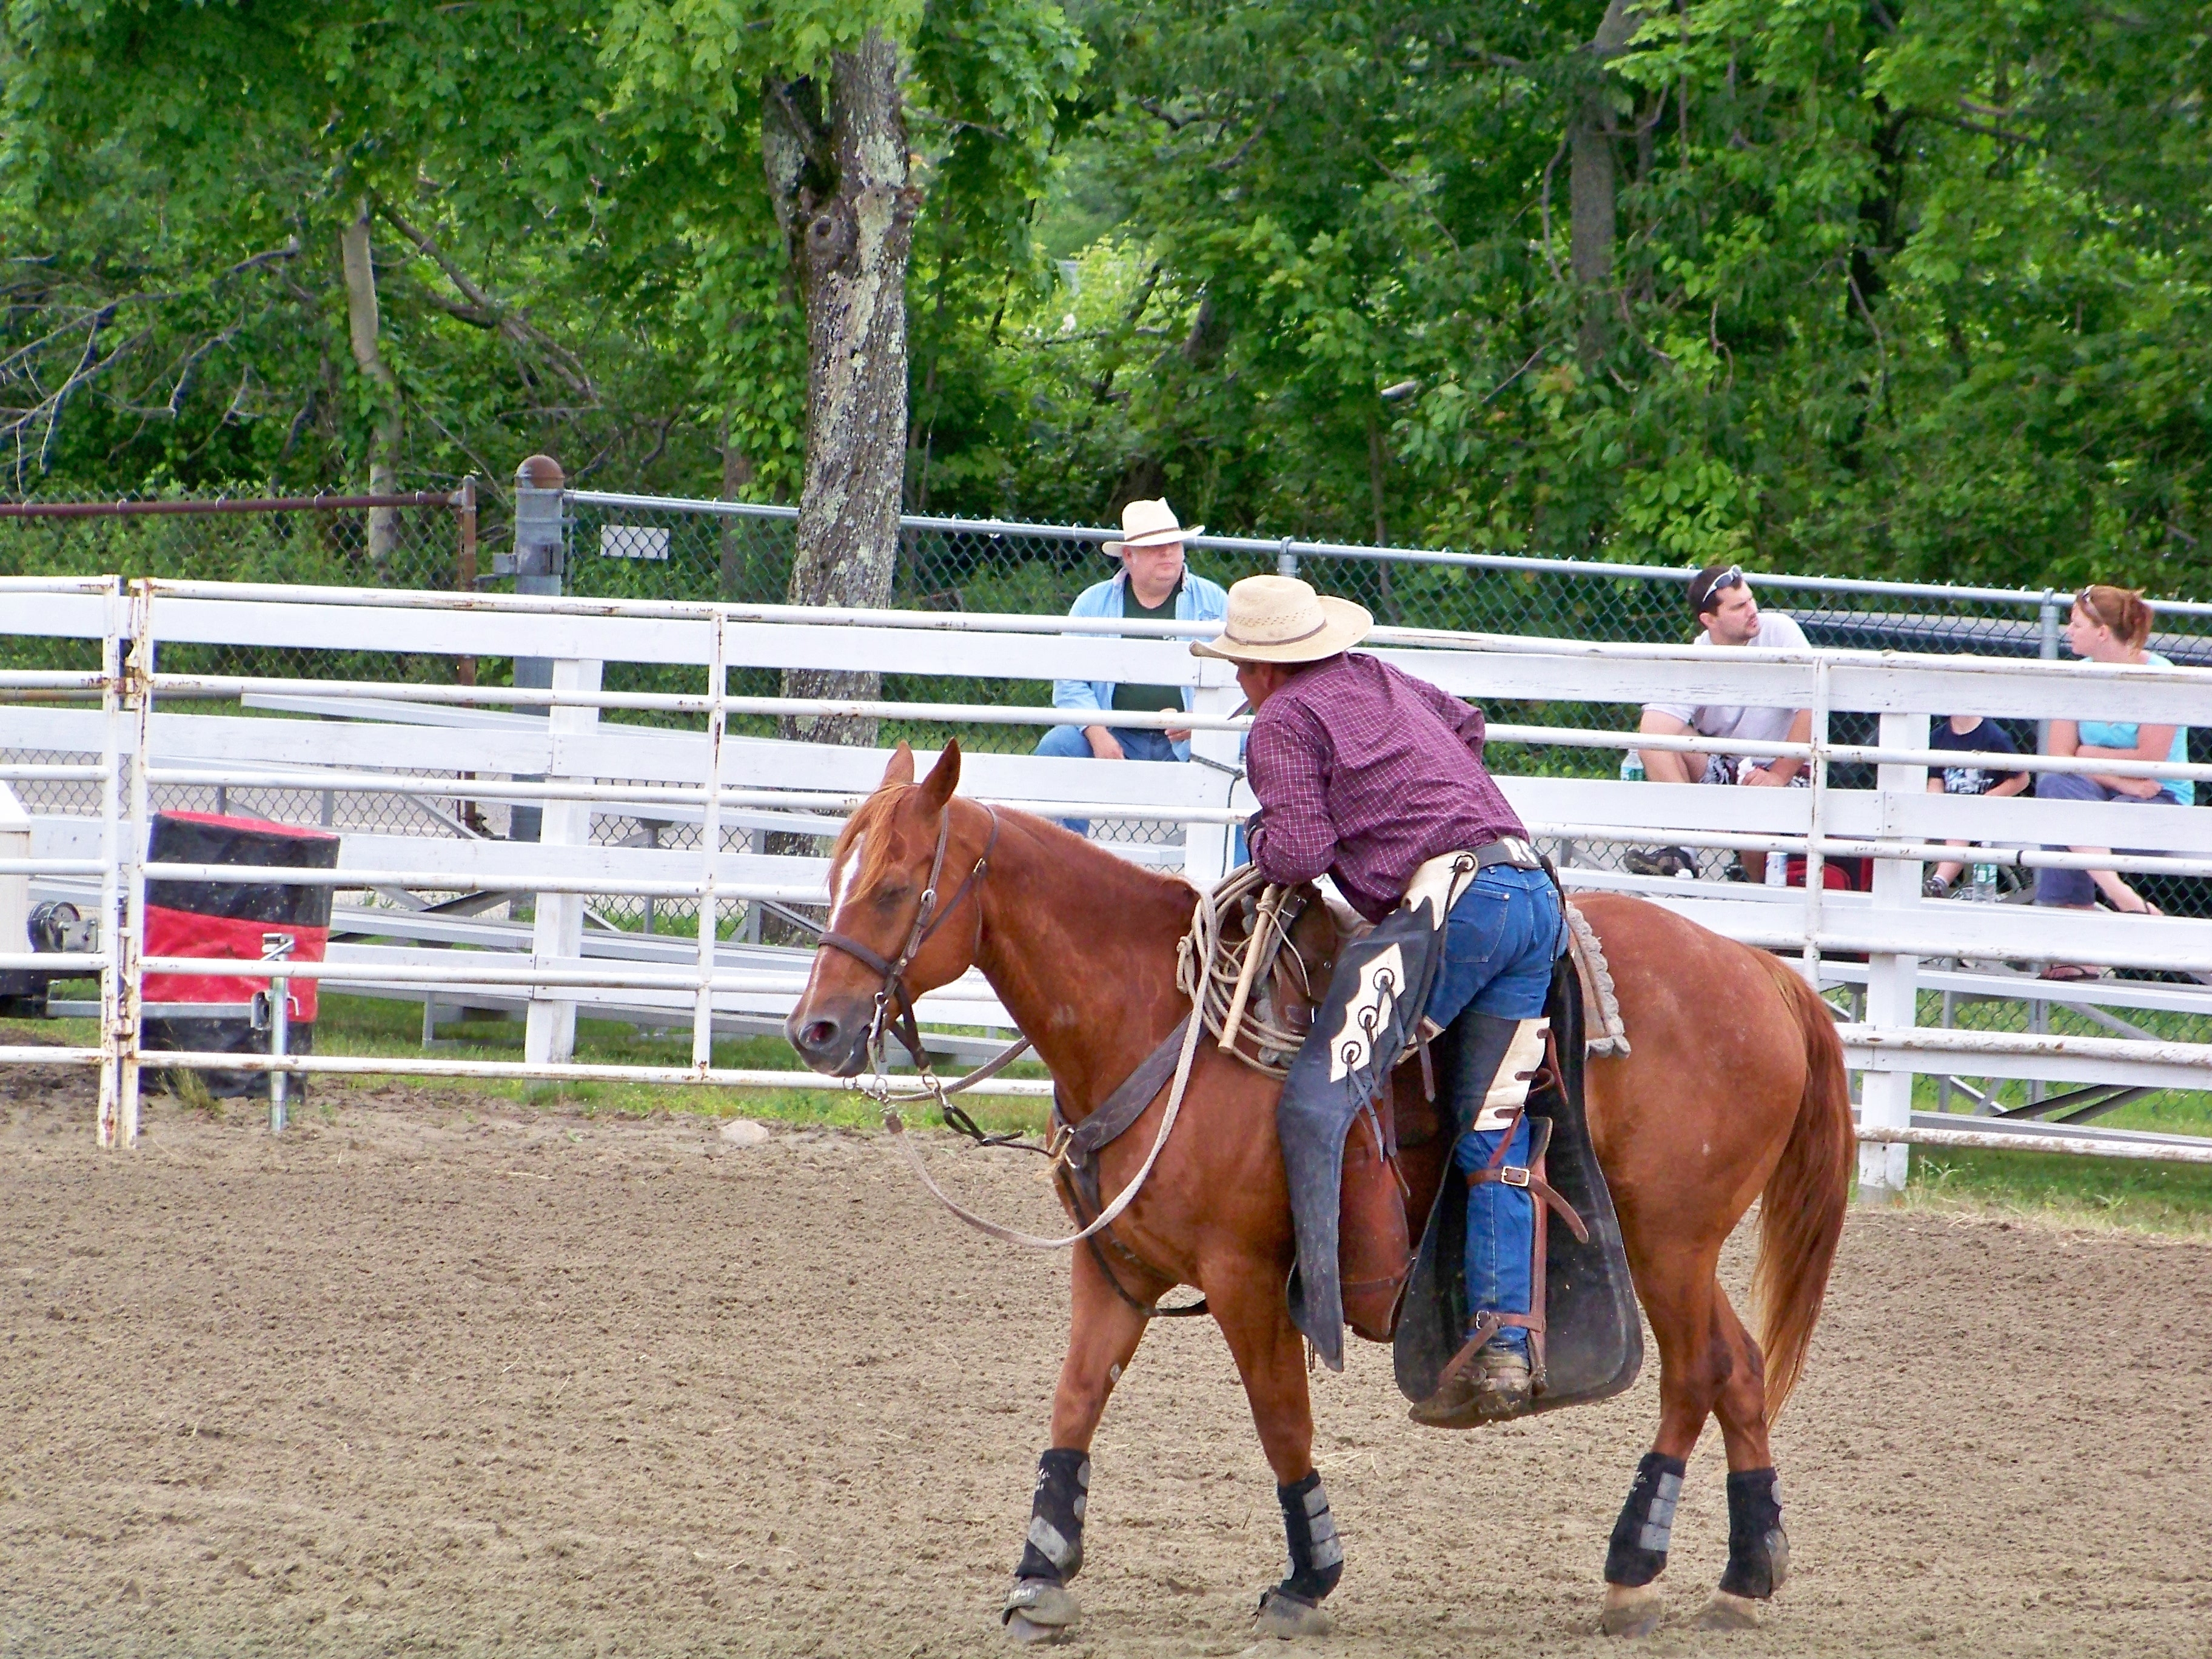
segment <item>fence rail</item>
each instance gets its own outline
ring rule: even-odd
[[[1252,805],[1236,769],[1240,720],[1228,666],[1187,653],[1188,628],[1082,629],[1057,616],[946,617],[908,611],[811,612],[783,605],[82,580],[8,580],[0,635],[14,647],[73,641],[99,659],[99,671],[0,671],[7,764],[33,803],[32,857],[0,859],[48,893],[80,895],[105,924],[96,955],[7,952],[0,968],[100,978],[97,1048],[0,1050],[0,1055],[99,1065],[103,1136],[131,1139],[143,1066],[758,1083],[762,1076],[715,1066],[712,1040],[734,1019],[771,1024],[790,1004],[805,959],[749,934],[768,907],[823,901],[822,837],[874,787],[886,756],[737,732],[744,678],[787,668],[866,668],[967,690],[948,701],[871,700],[884,719],[1024,733],[1072,715],[1026,703],[1060,673],[1193,688],[1195,764],[1073,762],[985,750],[970,757],[963,786],[981,799],[1161,831],[1120,850],[1210,882],[1227,866],[1229,827]],[[2139,817],[2107,805],[1929,794],[1929,715],[1957,706],[2212,726],[2212,672],[1855,651],[1755,653],[1405,630],[1376,635],[1380,655],[1472,700],[1598,715],[1577,725],[1500,725],[1500,783],[1575,887],[1638,892],[1748,944],[1792,953],[1823,988],[1857,1002],[1842,1031],[1862,1087],[1869,1190],[1901,1186],[1905,1145],[2008,1144],[2079,1152],[2083,1137],[2025,1139],[1995,1115],[1930,1122],[1914,1109],[1915,1079],[1972,1078],[2039,1105],[2045,1089],[2206,1091],[2212,1073],[2212,920],[2069,914],[1922,898],[1919,866],[1955,837],[1986,841],[2014,867],[2081,867],[2094,855],[2043,850],[2140,839]],[[520,1062],[155,1053],[142,1046],[144,975],[206,972],[202,958],[153,956],[143,929],[148,883],[235,876],[228,866],[149,862],[146,832],[155,809],[226,802],[330,826],[342,837],[336,872],[256,870],[256,878],[338,889],[352,942],[292,976],[419,998],[506,1000],[526,1014]],[[1759,791],[1625,782],[1524,765],[1545,750],[1657,746],[1632,734],[1634,705],[1649,699],[1812,708],[1811,743],[1743,746],[1809,759],[1811,788]],[[1873,892],[1668,880],[1624,873],[1614,854],[1652,841],[1875,861]],[[349,676],[171,673],[166,660],[213,646],[332,661],[537,658],[548,666],[538,688]],[[690,1065],[580,1066],[572,1057],[579,1009],[690,1027]],[[2163,848],[2106,861],[2179,882],[2212,871],[2212,817],[2160,814]],[[950,1029],[1007,1026],[987,985],[973,974],[924,998],[924,1017],[956,1053],[988,1046]],[[2058,958],[2183,976],[2180,983],[2043,986],[2002,967]],[[586,925],[625,903],[650,924],[687,905],[692,938]],[[609,690],[609,678],[647,668],[684,690]],[[781,699],[778,712],[842,708],[830,700]],[[2079,763],[2028,756],[2006,764],[2063,771]],[[2154,1144],[2117,1136],[2130,1157],[2166,1156]],[[2212,1142],[2192,1138],[2171,1155],[2200,1161]],[[480,907],[467,917],[420,907],[459,901]],[[402,828],[374,803],[411,803]],[[1867,787],[1839,787],[1848,758]],[[70,693],[97,708],[32,701]],[[1848,721],[1875,741],[1838,741]],[[778,852],[767,836],[811,837]]]

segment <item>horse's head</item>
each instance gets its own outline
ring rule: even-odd
[[[913,754],[900,744],[878,789],[851,817],[833,848],[829,874],[830,918],[804,991],[786,1024],[787,1036],[810,1067],[831,1075],[853,1077],[863,1069],[881,997],[886,1022],[898,1017],[900,1002],[955,980],[972,962],[981,926],[980,867],[996,824],[977,808],[957,815],[952,803],[961,766],[957,744],[949,740],[928,776],[916,785]]]

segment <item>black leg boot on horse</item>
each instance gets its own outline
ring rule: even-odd
[[[1335,1588],[1342,1574],[1345,1557],[1319,1472],[1316,1471],[1291,1486],[1278,1485],[1277,1494],[1285,1521],[1291,1571],[1281,1583],[1263,1595],[1255,1619],[1260,1632],[1284,1638],[1328,1634],[1332,1624],[1318,1605]]]
[[[1054,1448],[1042,1454],[1033,1500],[1032,1516],[1002,1617],[1014,1639],[1024,1642],[1064,1640],[1079,1618],[1079,1607],[1065,1584],[1079,1571],[1083,1557],[1082,1534],[1090,1478],[1090,1460],[1086,1453]]]

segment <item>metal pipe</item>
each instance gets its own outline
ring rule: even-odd
[[[286,977],[272,976],[270,987],[270,1054],[279,1060],[289,1056],[289,981]],[[289,1073],[282,1069],[272,1070],[270,1079],[270,1131],[280,1134],[287,1126]]]
[[[1856,1126],[1855,1135],[1861,1142],[1881,1142],[1984,1150],[2024,1151],[2160,1162],[2212,1164],[2212,1137],[2203,1148],[2166,1143],[2094,1139],[1998,1131],[1976,1131],[1905,1126]]]
[[[416,492],[395,495],[326,495],[236,499],[0,504],[0,519],[82,519],[118,517],[225,514],[416,507],[444,507],[454,505],[454,496],[438,492]]]

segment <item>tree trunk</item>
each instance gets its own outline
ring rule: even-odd
[[[1592,62],[1570,134],[1571,175],[1570,264],[1582,301],[1577,351],[1586,368],[1601,354],[1610,337],[1615,297],[1612,280],[1615,234],[1616,179],[1606,76],[1607,61],[1621,52],[1639,25],[1636,0],[1611,0],[1589,49]]]
[[[379,343],[380,316],[370,242],[371,204],[364,198],[342,231],[342,254],[351,349],[358,372],[374,388],[378,407],[372,430],[368,482],[371,495],[398,494],[398,466],[404,434],[401,394],[397,379],[381,355]],[[379,570],[387,568],[398,540],[398,514],[396,508],[371,508],[368,521],[368,553]]]
[[[909,185],[898,46],[873,29],[854,51],[833,56],[826,103],[811,82],[769,82],[764,101],[763,158],[806,315],[809,355],[805,465],[788,600],[797,605],[878,606],[889,601],[896,562],[907,424],[906,280],[916,193]],[[866,698],[878,693],[878,676],[865,672],[788,670],[782,679],[787,696]],[[811,714],[785,720],[787,736],[865,746],[875,741],[874,720]]]

